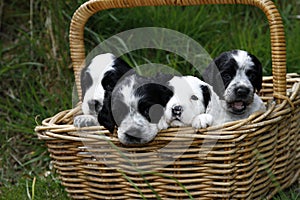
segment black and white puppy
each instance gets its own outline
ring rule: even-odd
[[[87,64],[85,68],[81,72],[81,84],[83,101],[82,102],[82,107],[83,115],[76,116],[74,119],[74,126],[78,127],[95,126],[101,124],[112,133],[115,127],[115,123],[112,123],[113,120],[111,110],[111,95],[113,90],[119,79],[127,73],[132,69],[128,64],[121,59],[115,57],[113,54],[107,53],[105,54],[101,54],[94,57],[91,62]]]
[[[257,57],[243,50],[233,50],[231,51],[225,52],[218,56],[208,67],[204,73],[203,76],[204,81],[212,85],[214,90],[220,98],[220,103],[225,113],[223,119],[219,119],[219,123],[227,122],[241,119],[249,117],[253,113],[259,110],[263,111],[266,109],[264,103],[256,93],[259,92],[262,86],[262,66]]]
[[[127,76],[116,85],[112,95],[112,109],[113,117],[118,128],[118,137],[121,143],[129,145],[134,144],[142,144],[151,141],[157,134],[159,130],[157,125],[164,113],[164,108],[173,94],[173,92],[166,85],[169,76],[159,75],[155,77],[144,77],[136,74],[131,74],[133,75]]]
[[[170,77],[166,75],[158,75],[154,77],[144,77],[137,74],[135,72],[127,63],[111,54],[102,54],[95,57],[89,65],[82,71],[81,78],[82,93],[83,99],[82,107],[83,115],[76,116],[74,119],[74,126],[78,127],[82,127],[98,125],[102,125],[112,133],[116,127],[119,141],[124,144],[129,145],[146,143],[152,140],[156,136],[158,131],[157,124],[162,116],[165,106],[173,94],[166,84]]]
[[[218,97],[213,91],[211,86],[196,77],[190,76],[174,76],[168,83],[174,94],[167,104],[165,110],[164,115],[161,119],[158,125],[159,129],[165,129],[169,127],[191,126],[195,128],[206,128],[214,123],[212,115],[217,115],[216,109],[218,109]],[[215,105],[214,107],[211,105]]]

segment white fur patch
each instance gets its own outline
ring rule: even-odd
[[[123,102],[124,102],[129,105],[134,105],[136,108],[139,98],[134,95],[134,88],[135,80],[135,76],[130,76],[130,78],[128,78],[128,83],[123,85],[120,90],[119,92],[121,93],[123,98]]]
[[[238,52],[237,50],[237,54],[232,54],[232,56],[236,61],[240,69],[244,68],[245,67],[254,65],[254,63],[253,63],[251,58],[246,51],[239,50]]]
[[[90,109],[88,105],[88,101],[93,100],[97,100],[101,102],[103,102],[104,96],[104,90],[100,80],[102,80],[105,73],[106,72],[110,70],[114,70],[114,68],[112,67],[114,63],[115,57],[113,54],[109,53],[105,54],[102,54],[98,55],[94,58],[93,59],[91,63],[88,67],[86,71],[86,72],[90,74],[91,77],[93,82],[91,87],[87,90],[83,100],[82,106],[82,110],[85,115],[91,114],[94,115],[94,113],[91,113]]]
[[[99,124],[97,118],[91,115],[78,115],[80,116],[75,116],[74,121],[74,126],[79,128],[83,127],[94,126],[99,126]]]
[[[203,94],[200,86],[203,85],[209,86],[199,79],[195,77],[191,76],[184,76],[180,77],[176,76],[170,80],[169,84],[173,89],[174,94],[167,104],[163,117],[160,121],[158,125],[158,129],[165,129],[169,127],[180,126],[192,126],[195,128],[205,128],[208,126],[212,125],[213,120],[211,115],[205,114],[206,110],[203,101]],[[180,106],[182,109],[180,116],[174,116],[172,109],[177,106]]]

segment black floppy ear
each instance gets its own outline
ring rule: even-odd
[[[208,86],[206,85],[200,85],[200,87],[202,91],[203,97],[203,101],[205,109],[206,110],[210,101],[211,101],[211,92]]]
[[[257,91],[258,93],[261,90],[262,86],[262,76],[263,74],[262,69],[262,65],[258,58],[255,56],[251,54],[248,55],[251,57],[251,58],[254,64],[255,74],[256,76],[254,80],[251,80],[251,82],[254,87]]]
[[[223,96],[225,89],[225,83],[224,83],[221,75],[220,68],[222,68],[222,63],[225,63],[228,59],[228,58],[227,54],[223,53],[221,55],[216,58],[209,64],[205,70],[202,75],[202,80],[207,83],[211,85],[213,88],[213,89],[219,97],[223,97]]]
[[[156,84],[154,85],[153,86],[153,91],[150,92],[153,94],[149,94],[152,96],[149,99],[153,105],[150,107],[149,112],[150,121],[153,123],[158,123],[164,113],[164,108],[170,99],[173,95],[173,91],[171,90],[167,87],[163,85],[160,85]]]
[[[116,123],[115,122],[112,114],[111,107],[111,93],[109,92],[105,92],[105,97],[103,103],[102,109],[101,110],[98,114],[98,120],[100,124],[101,125],[105,127],[105,128],[109,130],[109,132],[113,133],[115,128]]]
[[[168,102],[169,100],[173,95],[173,91],[167,87],[166,86],[155,83],[150,83],[144,85],[140,87],[136,90],[136,95],[138,96],[142,96],[144,97],[139,100],[138,107],[139,111],[149,122],[154,123],[158,123],[164,113],[164,108]]]

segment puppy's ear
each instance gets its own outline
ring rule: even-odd
[[[82,97],[84,97],[87,90],[92,86],[93,82],[93,80],[90,74],[87,70],[88,67],[87,66],[82,70],[80,75],[81,75],[80,79],[81,83]]]
[[[101,110],[98,114],[98,120],[100,124],[101,125],[102,125],[112,133],[113,133],[114,129],[116,124],[113,117],[111,109],[111,93],[107,92],[105,92],[105,97],[103,103],[102,109]],[[98,107],[96,106],[95,106],[96,108]]]
[[[103,87],[106,91],[112,91],[115,86],[120,79],[125,75],[127,76],[134,73],[134,71],[125,61],[120,58],[114,58],[112,67],[113,69],[106,72],[105,73],[102,80],[101,79],[101,83]]]
[[[263,74],[262,69],[262,65],[258,58],[255,56],[251,54],[248,55],[251,57],[252,61],[254,64],[255,74],[255,78],[252,80],[251,81],[252,84],[257,91],[258,93],[261,90],[262,86],[262,76]]]
[[[167,87],[166,86],[155,83],[151,83],[143,85],[136,90],[136,95],[139,96],[144,96],[139,101],[138,105],[138,109],[139,111],[149,122],[154,123],[158,123],[164,113],[164,108],[168,102],[169,100],[173,95],[173,91]]]
[[[161,105],[163,105],[165,107],[168,102],[173,95],[174,94],[172,90],[169,88],[165,86],[160,86],[158,93],[162,95],[161,98]]]
[[[156,97],[155,98],[151,97],[149,99],[153,104],[150,108],[149,112],[150,122],[154,123],[158,123],[164,113],[164,108],[170,99],[173,95],[173,91],[168,88],[168,87],[161,85],[156,85],[156,87],[154,87],[153,95],[155,94]]]
[[[221,70],[223,63],[227,63],[229,58],[227,54],[226,53],[222,53],[222,54],[213,60],[208,66],[202,74],[202,80],[207,83],[211,85],[218,96],[222,98],[225,90],[225,84],[223,81],[220,70]]]
[[[206,110],[210,101],[211,101],[211,92],[208,86],[204,85],[200,85],[200,87],[202,91],[203,97],[203,101],[205,109]]]
[[[101,79],[101,83],[103,87],[106,91],[113,91],[113,90],[115,86],[118,82],[119,81],[126,76],[128,76],[134,73],[134,70],[122,60],[118,59],[119,60],[115,61],[114,68],[115,66],[114,70],[110,70],[105,73],[102,80]]]

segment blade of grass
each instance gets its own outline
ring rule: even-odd
[[[129,183],[131,183],[132,186],[138,191],[141,196],[141,198],[145,200],[146,199],[142,192],[134,182],[121,170],[117,169],[118,172],[122,174]]]

